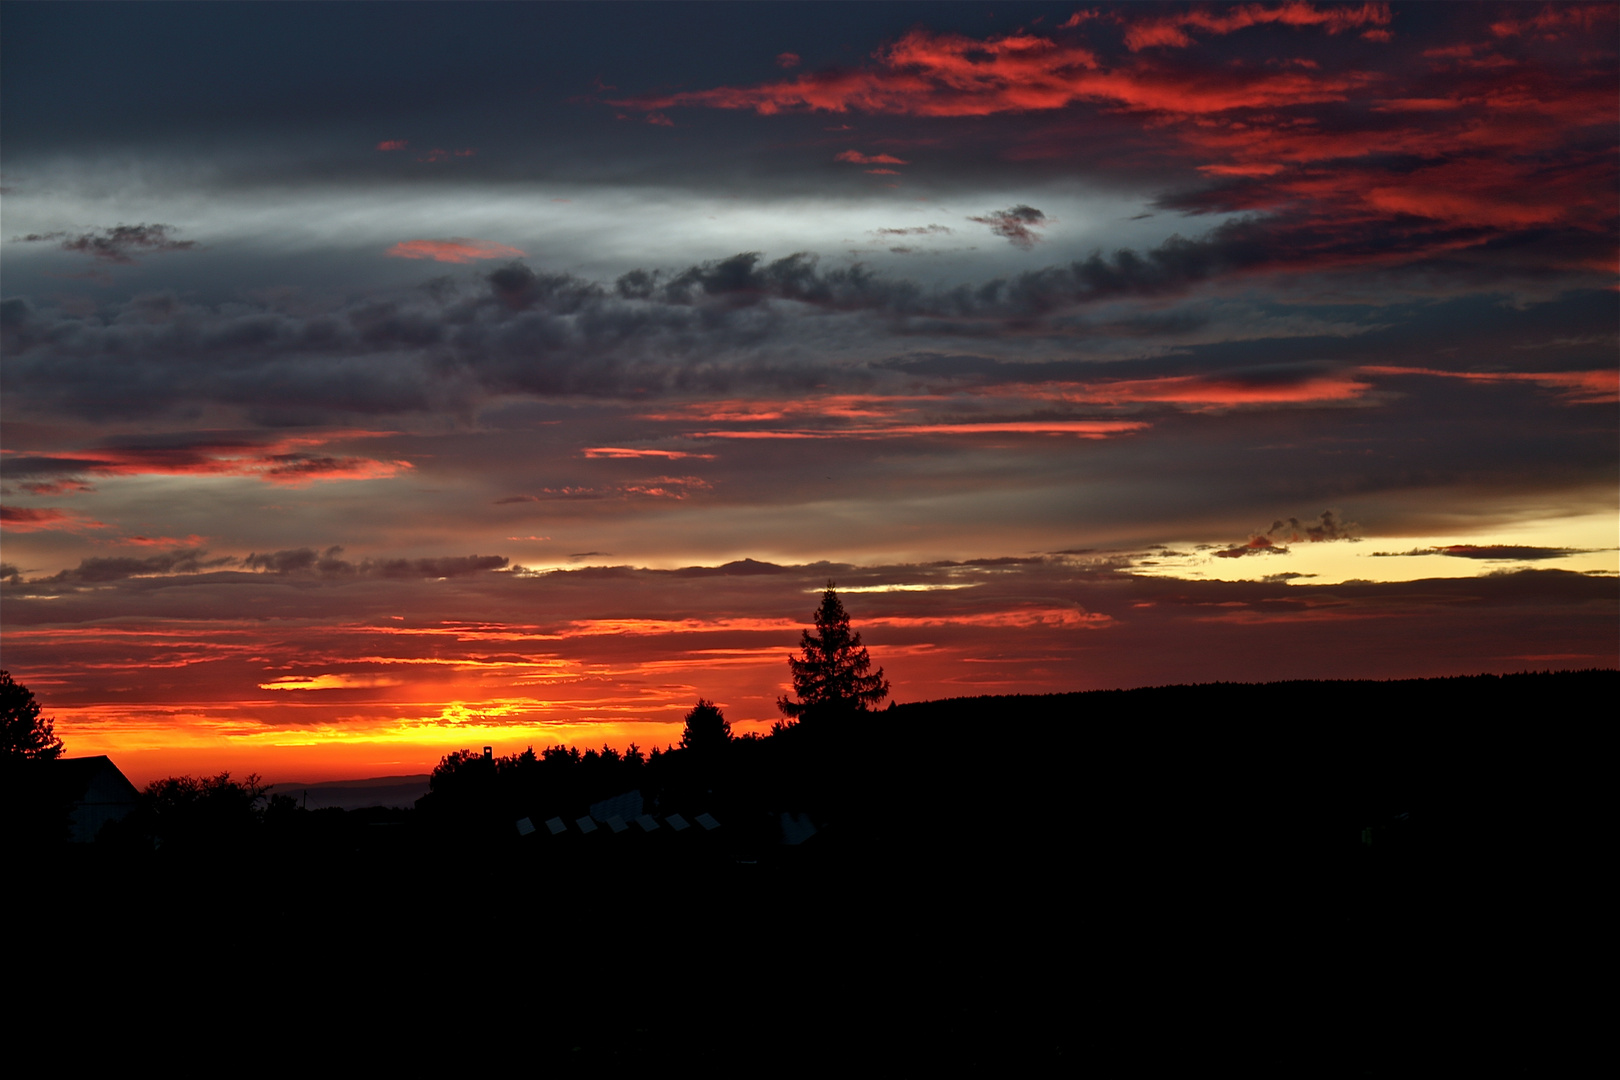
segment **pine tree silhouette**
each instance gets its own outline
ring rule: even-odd
[[[881,669],[870,675],[871,661],[858,633],[852,633],[848,616],[835,591],[835,584],[829,581],[820,606],[814,617],[816,634],[804,630],[801,641],[802,658],[790,655],[788,659],[797,702],[784,695],[778,699],[778,708],[788,717],[798,717],[811,710],[868,711],[889,695],[889,685]]]
[[[730,725],[721,712],[710,700],[699,698],[694,708],[687,713],[680,743],[682,749],[704,753],[722,747],[733,738]]]

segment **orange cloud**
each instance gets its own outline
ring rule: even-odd
[[[116,543],[123,545],[159,547],[178,547],[199,548],[207,542],[205,538],[194,533],[184,538],[168,537],[150,537],[138,535],[121,538]]]
[[[259,689],[277,691],[302,691],[383,687],[403,685],[402,679],[380,676],[333,674],[323,674],[315,676],[285,676],[258,685]]]
[[[710,460],[714,458],[713,454],[666,450],[610,447],[590,447],[583,451],[585,458],[629,459],[642,458],[661,458],[673,460],[687,458]]]
[[[1392,366],[1365,366],[1358,369],[1366,374],[1452,378],[1475,382],[1528,382],[1545,388],[1559,391],[1572,404],[1600,404],[1620,401],[1620,372],[1614,369],[1562,372],[1458,372],[1433,369]]]
[[[390,257],[410,259],[430,259],[441,262],[463,264],[478,260],[522,257],[525,253],[515,247],[490,241],[461,238],[452,238],[445,240],[411,240],[398,243],[384,253]]]

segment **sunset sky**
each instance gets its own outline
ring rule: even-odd
[[[740,732],[770,724],[798,637],[831,579],[899,700],[1226,680],[1401,677],[1613,666],[1620,662],[1620,412],[1617,395],[1620,8],[1612,4],[880,4],[0,4],[3,309],[3,666],[37,694],[72,755],[107,753],[138,783],[176,772],[256,771],[273,782],[422,772],[456,747],[669,744],[698,696],[715,699]],[[984,744],[1065,741],[987,716]]]

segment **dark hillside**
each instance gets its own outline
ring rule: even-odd
[[[1620,672],[1599,671],[1391,682],[1229,684],[920,702],[871,713],[814,716],[772,737],[637,758],[571,752],[447,760],[418,810],[359,813],[273,805],[257,838],[238,833],[228,850],[78,850],[40,879],[65,924],[91,925],[131,971],[207,964],[224,949],[299,975],[287,987],[348,986],[353,1008],[377,1020],[363,994],[408,984],[469,1026],[548,1024],[528,1052],[537,1060],[579,1063],[798,1060],[834,1063],[856,1052],[891,1069],[1044,1067],[1116,1060],[1130,1046],[1162,1065],[1244,1060],[1254,1072],[1401,1076],[1412,1063],[1407,1050],[1467,1015],[1471,1041],[1452,1058],[1545,1062],[1547,1033],[1568,1022],[1555,968],[1580,927],[1567,914],[1584,859],[1576,838],[1593,805],[1598,732],[1620,691]],[[591,804],[633,787],[661,827],[579,830]],[[670,826],[712,811],[718,830]],[[568,824],[556,836],[541,824],[553,814]]]

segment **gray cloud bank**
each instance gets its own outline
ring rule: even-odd
[[[97,419],[151,415],[190,403],[233,404],[271,422],[295,400],[300,411],[366,415],[465,409],[491,394],[619,396],[799,389],[824,384],[848,364],[827,356],[874,355],[892,341],[996,340],[1009,349],[1040,338],[1050,350],[1135,338],[1139,349],[1162,350],[1208,317],[1162,311],[1162,302],[1228,276],[1284,268],[1295,241],[1330,262],[1335,241],[1256,221],[1232,221],[1193,241],[1176,236],[1147,252],[1122,250],[974,284],[934,288],[855,265],[829,267],[807,252],[770,260],[753,251],[672,270],[636,269],[606,283],[513,263],[475,278],[441,278],[420,289],[364,297],[318,310],[265,299],[200,305],[169,294],[142,295],[82,313],[16,296],[0,304],[0,345],[6,352],[5,390],[32,406]],[[142,226],[144,241],[113,244],[112,253],[175,245],[158,226]],[[1077,318],[1082,311],[1113,302],[1134,303],[1093,324]],[[1307,320],[1295,333],[1322,326]]]
[[[257,575],[295,576],[331,581],[353,579],[400,581],[446,579],[506,568],[509,561],[505,556],[453,556],[407,559],[367,559],[352,561],[341,558],[344,548],[333,545],[320,552],[312,548],[289,549],[243,557],[209,555],[205,549],[180,550],[141,557],[117,556],[84,558],[78,567],[44,577],[26,578],[17,566],[0,563],[0,579],[7,587],[7,596],[54,595],[138,579],[164,578],[173,584],[190,576],[232,571]]]
[[[191,250],[198,246],[196,241],[172,239],[170,233],[177,231],[174,226],[157,223],[143,224],[130,226],[122,224],[108,228],[95,229],[74,235],[64,231],[29,234],[14,238],[14,242],[34,243],[41,242],[57,242],[60,249],[89,255],[101,261],[120,264],[134,263],[137,255]]]

